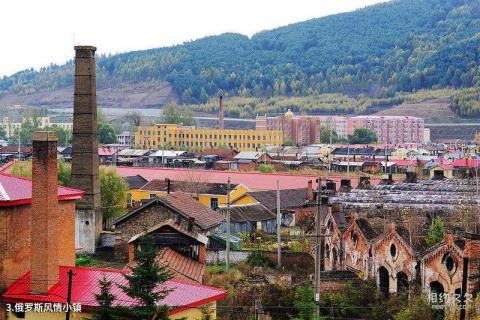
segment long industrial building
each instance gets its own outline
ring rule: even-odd
[[[157,124],[150,126],[139,126],[135,134],[135,146],[144,149],[150,149],[179,148],[197,151],[205,150],[205,149],[222,147],[233,148],[240,151],[258,151],[267,146],[279,146],[283,144],[283,136],[282,131],[274,130],[241,130],[196,128],[174,124]]]

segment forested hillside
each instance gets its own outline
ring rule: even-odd
[[[304,96],[314,96],[326,93],[340,93],[350,96],[360,95],[371,98],[391,99],[397,92],[450,87],[461,88],[480,86],[480,0],[398,0],[355,11],[312,20],[258,33],[251,38],[238,34],[226,34],[209,37],[172,47],[98,57],[98,88],[116,87],[126,83],[149,83],[166,80],[173,87],[179,102],[191,104],[205,103],[212,97],[220,94],[245,97]],[[0,94],[26,94],[44,90],[51,91],[73,85],[73,62],[60,66],[53,65],[38,71],[26,70],[0,80]],[[457,100],[456,112],[463,115],[479,115],[480,105],[468,102],[476,95],[471,94]]]

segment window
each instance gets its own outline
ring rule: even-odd
[[[396,260],[397,256],[397,249],[395,245],[395,244],[392,243],[390,247],[390,253],[393,260]]]
[[[210,205],[211,209],[215,209],[214,210],[218,208],[218,198],[211,198],[210,201]]]

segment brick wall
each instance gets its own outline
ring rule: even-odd
[[[0,210],[0,292],[2,292],[18,278],[30,270],[31,238],[31,205],[22,205],[24,206],[5,207]],[[75,205],[74,201],[61,201],[59,204],[60,218],[60,226],[58,237],[59,241],[58,252],[59,262],[61,265],[74,266],[75,261],[74,225],[73,221],[75,213],[74,209]]]

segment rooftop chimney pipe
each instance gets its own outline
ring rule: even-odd
[[[220,96],[219,99],[219,129],[223,130],[224,128],[224,111],[223,100],[223,96]]]

